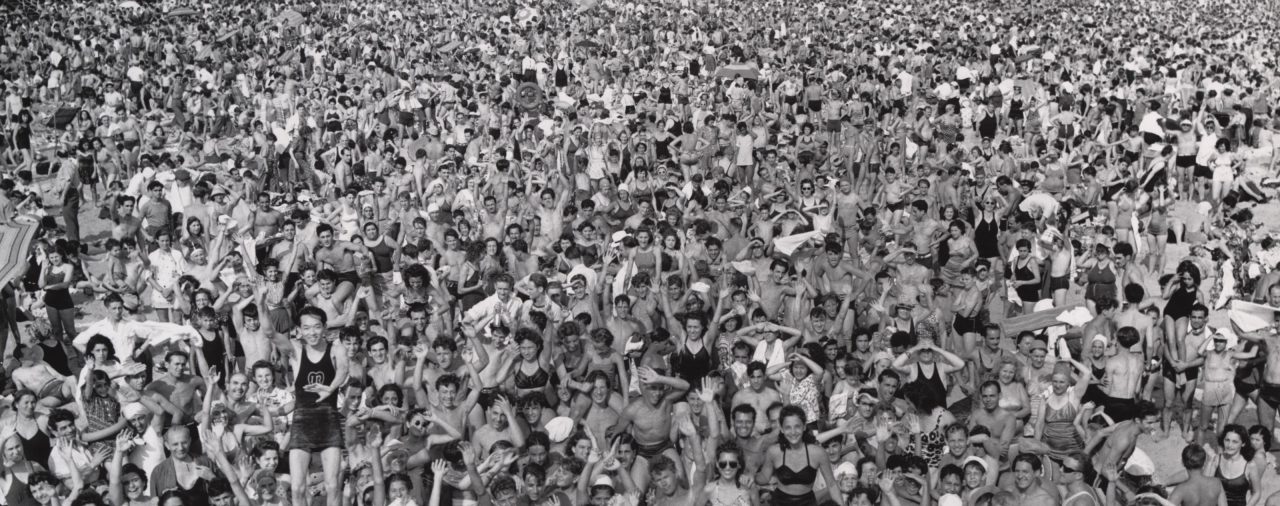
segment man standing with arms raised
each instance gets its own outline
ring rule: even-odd
[[[343,417],[337,407],[337,392],[346,382],[348,374],[347,352],[340,339],[329,343],[325,338],[328,317],[323,310],[308,305],[300,311],[298,333],[302,339],[294,342],[290,364],[295,372],[294,393],[296,400],[289,458],[293,504],[308,504],[306,496],[308,476],[312,453],[319,452],[322,460],[327,506],[340,506],[342,498],[340,476],[344,443],[343,430]]]

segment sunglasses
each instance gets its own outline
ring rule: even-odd
[[[718,466],[723,469],[736,469],[740,464],[735,460],[729,460],[727,461],[719,461]]]

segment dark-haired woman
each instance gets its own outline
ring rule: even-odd
[[[812,488],[819,472],[827,483],[836,483],[829,462],[812,433],[806,430],[807,420],[803,409],[792,404],[783,407],[779,415],[780,432],[777,443],[767,450],[766,461],[761,471],[761,483],[767,483],[776,478],[779,486],[772,493],[770,505],[778,506],[796,506],[818,504]],[[839,505],[845,504],[837,486],[830,487],[831,498]]]

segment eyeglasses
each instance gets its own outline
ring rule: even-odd
[[[719,461],[718,466],[723,469],[734,469],[738,468],[739,464],[736,460],[731,460],[727,461]]]

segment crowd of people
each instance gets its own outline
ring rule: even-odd
[[[0,143],[0,227],[37,227],[27,263],[1,291],[0,348],[5,359],[0,417],[0,506],[207,505],[854,506],[1274,506],[1263,484],[1277,471],[1271,447],[1280,400],[1280,233],[1254,213],[1276,194],[1278,5],[1261,0],[879,2],[649,1],[284,2],[71,0],[0,7],[4,141]],[[1160,475],[1138,444],[1182,444],[1181,471]]]

